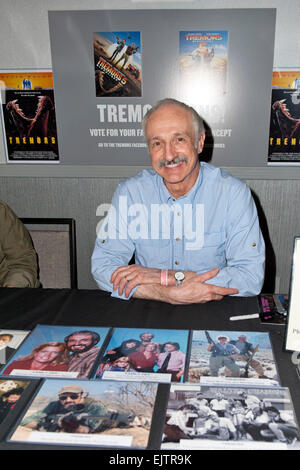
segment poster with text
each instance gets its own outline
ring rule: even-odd
[[[59,159],[54,94],[52,72],[48,71],[20,71],[8,72],[0,72],[0,87],[2,123],[5,142],[6,156],[7,162],[22,163],[58,163]]]
[[[95,70],[95,75],[96,97],[141,97],[142,75],[141,47],[140,32],[129,32],[98,32],[94,33],[94,48]]]
[[[200,158],[217,166],[265,166],[268,146],[276,9],[177,9],[65,11],[49,11],[49,23],[52,63],[55,87],[56,111],[61,161],[65,165],[100,165],[118,168],[122,172],[131,172],[130,166],[142,169],[151,165],[142,123],[145,114],[161,99],[174,98],[191,106],[204,118],[207,128],[205,147]]]
[[[277,69],[273,71],[272,88],[272,94],[269,143],[268,160],[268,164],[279,165],[300,165],[300,69]]]
[[[228,55],[228,31],[180,31],[179,52],[180,86],[190,94],[187,98],[190,102],[193,97],[203,106],[214,106],[214,117],[213,122],[220,124],[225,121],[226,90]]]

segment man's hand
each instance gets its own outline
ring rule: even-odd
[[[161,270],[154,268],[146,268],[142,266],[133,264],[134,265],[122,266],[116,269],[112,275],[110,281],[113,285],[113,289],[117,290],[120,296],[124,293],[127,298],[133,289],[138,286],[139,287],[134,296],[140,298],[160,300],[176,305],[179,304],[204,303],[213,300],[221,300],[224,296],[229,295],[237,294],[238,290],[236,289],[221,287],[205,283],[217,275],[219,269],[215,268],[205,273],[199,275],[190,271],[185,272],[186,278],[180,286],[171,285],[169,286],[161,286]]]
[[[219,270],[218,268],[214,268],[214,269],[199,275],[194,273],[188,272],[189,276],[183,282],[180,286],[167,286],[167,287],[159,285],[143,286],[139,286],[134,295],[134,297],[138,298],[158,300],[177,305],[197,303],[204,303],[213,300],[220,300],[225,296],[239,293],[237,289],[221,287],[210,284],[206,284],[206,281],[216,276]]]
[[[118,293],[121,297],[124,291],[127,298],[135,287],[139,285],[154,284],[160,284],[161,280],[161,270],[154,268],[146,268],[142,266],[133,264],[134,265],[122,266],[115,270],[111,277],[110,282],[113,283],[113,291],[118,289]]]
[[[118,294],[121,295],[125,292],[125,296],[128,297],[133,289],[138,286],[145,285],[154,285],[161,286],[161,269],[152,268],[148,268],[138,265],[132,265],[121,266],[115,270],[111,277],[110,282],[113,283],[113,290],[118,290]],[[175,270],[168,270],[168,286],[175,285],[175,280],[174,276]],[[191,271],[185,271],[185,279],[187,280],[193,277],[195,273]]]
[[[224,296],[236,294],[239,292],[237,289],[221,287],[205,283],[210,279],[216,276],[218,272],[218,268],[215,268],[203,274],[196,274],[187,282],[184,281],[180,286],[170,287],[168,294],[170,303],[175,304],[179,304],[204,303],[213,300],[221,300]]]

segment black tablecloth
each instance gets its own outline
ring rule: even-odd
[[[37,324],[87,326],[101,326],[135,328],[165,328],[172,329],[234,331],[256,331],[269,332],[276,360],[282,386],[289,387],[292,397],[298,421],[300,423],[300,383],[295,367],[291,360],[291,353],[284,352],[284,339],[285,327],[280,325],[262,325],[259,319],[236,321],[230,321],[229,317],[237,315],[258,313],[258,303],[256,297],[241,298],[237,297],[227,297],[219,301],[215,301],[204,304],[174,306],[163,302],[134,299],[127,301],[111,298],[110,294],[97,290],[41,289],[9,289],[1,288],[0,293],[0,329],[33,329]]]

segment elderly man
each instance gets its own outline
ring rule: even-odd
[[[153,169],[144,171],[120,184],[115,193],[110,210],[98,234],[92,259],[92,269],[93,275],[100,288],[112,292],[113,296],[125,299],[132,297],[159,300],[174,304],[186,304],[219,300],[228,295],[252,296],[260,292],[264,276],[264,243],[259,226],[256,208],[249,189],[245,183],[210,165],[199,161],[198,154],[202,152],[205,140],[205,132],[203,122],[194,109],[176,100],[168,99],[161,101],[147,113],[144,119],[144,128]],[[127,265],[134,254],[135,264]]]

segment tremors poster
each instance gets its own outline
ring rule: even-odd
[[[187,99],[191,101],[196,98],[197,102],[201,103],[202,107],[206,105],[210,106],[214,105],[214,117],[213,122],[224,122],[225,116],[225,99],[227,82],[228,46],[228,31],[180,31],[179,46],[179,63],[180,83],[181,87],[188,94]]]
[[[268,156],[268,163],[273,165],[300,164],[300,69],[276,69],[273,71],[272,86],[272,95],[270,125],[269,147]]]
[[[142,61],[140,32],[135,31],[123,32],[100,32],[94,33],[95,80],[96,92],[96,97],[105,97],[109,96],[116,97],[141,97],[142,75]]]
[[[209,129],[208,154],[202,157],[212,159],[212,163],[220,166],[265,166],[262,156],[267,154],[268,146],[270,102],[271,89],[270,81],[273,65],[275,19],[276,11],[272,9],[180,10],[133,10],[49,11],[49,21],[60,151],[64,164],[83,165],[136,166],[143,167],[150,164],[146,141],[143,135],[142,120],[146,112],[160,99],[174,98],[194,107],[204,119]],[[249,120],[252,116],[250,131]]]
[[[5,141],[6,156],[7,162],[24,163],[59,162],[56,122],[55,107],[52,72],[48,71],[20,71],[8,72],[0,72],[0,85],[2,122]]]

